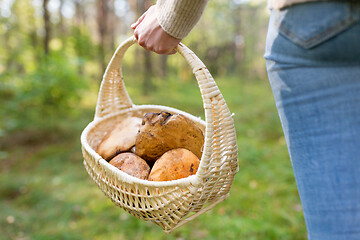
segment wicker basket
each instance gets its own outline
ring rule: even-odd
[[[236,134],[231,114],[214,80],[205,66],[192,51],[182,44],[177,47],[177,51],[182,55],[191,67],[196,78],[201,92],[205,114],[206,122],[185,112],[170,107],[155,105],[134,105],[128,95],[123,80],[121,72],[122,59],[127,49],[137,41],[132,36],[120,45],[113,56],[105,72],[99,93],[94,120],[85,128],[81,136],[82,149],[85,168],[91,177],[102,191],[108,197],[118,206],[140,219],[153,222],[160,226],[167,233],[200,215],[227,198],[236,173],[238,168]],[[197,173],[189,177],[173,181],[155,182],[139,179],[131,176],[112,166],[95,151],[98,145],[107,132],[118,122],[131,116],[142,117],[149,112],[159,112],[166,111],[172,113],[180,113],[193,120],[205,133],[205,139],[201,161]]]

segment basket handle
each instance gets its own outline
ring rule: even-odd
[[[220,91],[213,78],[203,62],[189,49],[184,44],[180,43],[176,48],[177,52],[181,54],[192,69],[198,83],[203,101],[206,126],[204,148],[201,162],[197,172],[198,180],[206,180],[211,172],[217,171],[221,168],[230,168],[229,171],[238,171],[236,135],[232,116]],[[133,36],[123,42],[116,50],[104,74],[99,93],[96,109],[95,118],[101,118],[127,108],[134,106],[125,88],[121,68],[123,56],[128,48],[132,45],[137,42],[136,38]]]
[[[95,118],[101,118],[118,111],[125,109],[130,108],[134,105],[131,100],[126,90],[125,85],[123,79],[121,66],[124,55],[128,48],[138,41],[137,40],[134,35],[126,40],[117,48],[108,65],[103,76],[100,88],[96,107]],[[206,69],[205,65],[201,61],[195,54],[184,45],[181,42],[176,49],[185,59],[192,68],[194,74],[201,69]],[[203,87],[199,85],[201,91]]]
[[[133,36],[126,40],[117,48],[108,65],[103,76],[100,88],[97,102],[95,115],[95,119],[104,117],[118,111],[125,109],[130,108],[134,105],[131,100],[126,90],[125,85],[123,79],[121,67],[123,57],[127,49],[136,42],[136,38]]]
[[[189,49],[181,43],[176,48],[177,52],[181,54],[192,69],[198,83],[203,101],[203,105],[205,113],[205,119],[206,125],[205,138],[202,157],[197,173],[197,181],[193,181],[193,185],[200,185],[218,174],[221,171],[226,171],[233,178],[234,175],[230,174],[238,172],[239,168],[237,159],[238,153],[236,133],[233,120],[232,115],[215,81],[203,62]],[[230,181],[229,180],[217,182],[221,186],[227,186]]]

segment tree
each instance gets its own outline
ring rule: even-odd
[[[47,0],[43,0],[43,11],[44,29],[45,34],[44,37],[44,52],[46,56],[49,52],[49,46],[51,26],[50,25],[50,19],[49,12],[47,6],[49,1]]]
[[[143,51],[144,66],[143,77],[143,93],[144,95],[148,95],[151,91],[151,90],[154,86],[152,82],[152,79],[154,75],[153,70],[151,55],[151,53],[147,51]],[[150,1],[144,0],[137,0],[136,2],[137,12],[137,16],[140,17],[147,9],[151,3]]]

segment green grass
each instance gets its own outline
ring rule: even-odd
[[[203,239],[288,240],[306,239],[306,232],[301,207],[284,139],[268,82],[261,80],[246,80],[233,77],[216,79],[230,110],[234,113],[238,143],[240,170],[236,176],[229,198],[208,212],[170,234],[166,234],[155,224],[139,220],[118,208],[108,199],[101,192],[88,176],[83,166],[79,139],[82,130],[91,119],[95,108],[79,110],[84,112],[81,118],[68,119],[67,134],[59,134],[59,138],[28,144],[11,144],[0,152],[0,230],[0,239],[97,239],[102,240],[121,239],[172,239],[176,240],[191,239]],[[149,96],[143,97],[138,87],[139,81],[128,79],[126,85],[134,104],[158,104],[171,106],[191,113],[197,116],[204,116],[200,94],[195,82],[185,82],[172,79],[154,82],[157,87]]]

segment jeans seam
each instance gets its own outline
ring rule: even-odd
[[[326,29],[326,30],[307,40],[306,40],[295,34],[284,25],[286,24],[280,23],[279,28],[280,31],[284,33],[288,36],[295,42],[306,48],[310,48],[314,46],[318,40],[325,39],[332,36],[333,35],[343,31],[357,21],[357,19],[351,16],[350,16],[346,19],[341,21],[335,25]]]
[[[278,28],[280,33],[281,33],[287,37],[292,41],[297,44],[306,49],[309,49],[334,36],[335,35],[340,33],[359,21],[360,3],[355,3],[357,4],[352,4],[347,15],[345,19],[341,20],[323,31],[319,33],[307,40],[290,30],[289,26],[283,20],[277,19],[275,20],[275,24]]]

